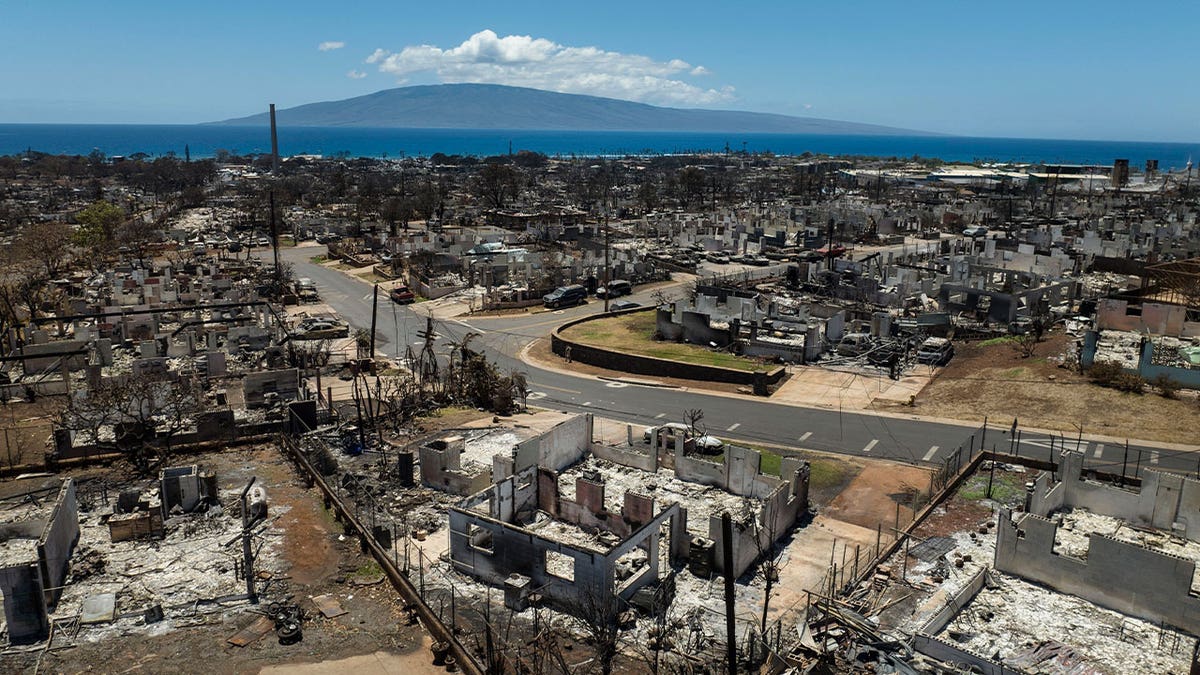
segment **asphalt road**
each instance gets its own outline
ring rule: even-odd
[[[505,317],[434,320],[438,351],[445,353],[468,332],[480,334],[474,342],[503,369],[526,372],[531,392],[528,402],[539,407],[570,412],[584,412],[641,426],[682,420],[685,409],[702,409],[708,433],[727,439],[934,465],[963,445],[979,447],[981,420],[975,424],[952,424],[918,418],[800,407],[763,399],[639,385],[543,369],[519,360],[520,351],[536,338],[547,336],[554,326],[577,316],[603,311],[603,302],[594,300],[585,305],[569,309]],[[1021,455],[1047,459],[1066,448],[1083,450],[1089,468],[1120,473],[1124,464],[1129,475],[1148,467],[1200,473],[1200,452],[1171,450],[1138,441],[1128,445],[1071,437],[1066,439],[1022,432],[1019,445],[1007,434],[1012,420],[993,420],[983,441],[989,449],[1018,451]],[[281,258],[294,263],[296,276],[312,278],[325,302],[354,327],[370,328],[372,285],[341,272],[309,262],[309,258],[323,252],[323,248],[307,247],[281,250]],[[422,344],[416,333],[426,327],[426,318],[414,312],[412,305],[395,305],[381,291],[377,319],[377,351],[389,356],[404,356],[406,346]],[[632,300],[650,304],[648,293],[632,295]]]

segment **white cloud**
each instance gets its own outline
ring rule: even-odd
[[[694,66],[680,59],[658,61],[646,56],[608,51],[593,47],[569,47],[544,38],[515,35],[500,37],[489,29],[476,33],[456,47],[444,49],[431,45],[410,45],[395,53],[378,48],[365,61],[378,66],[380,71],[402,79],[416,73],[431,73],[444,83],[477,82],[529,87],[562,92],[597,95],[654,103],[692,105],[726,102],[734,99],[732,87],[706,88],[694,85],[681,78],[711,74],[702,66]]]
[[[346,77],[353,79],[362,79],[367,77],[367,73],[360,71],[356,69],[352,69],[346,73]]]
[[[326,41],[320,43],[317,48],[322,52],[335,50],[343,48],[345,46],[345,42],[341,41]]]

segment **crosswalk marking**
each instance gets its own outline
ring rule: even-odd
[[[1104,444],[1097,444],[1093,456],[1096,459],[1100,459],[1102,456],[1102,452],[1104,448]]]
[[[878,441],[877,439],[873,439],[863,448],[862,453],[868,453],[877,445]]]
[[[804,442],[802,441],[806,441],[809,437],[811,437],[813,432],[809,431],[803,434],[803,435],[799,437],[799,441]]]
[[[740,423],[734,423],[726,429],[726,431],[731,432],[737,429],[740,425]]]
[[[1155,450],[1156,451],[1151,451],[1150,456],[1150,463],[1157,465],[1159,462],[1160,456],[1159,451]]]
[[[922,458],[922,461],[930,461],[936,454],[940,446],[933,445]]]

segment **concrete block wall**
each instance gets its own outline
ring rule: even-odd
[[[679,530],[676,524],[681,514],[677,505],[670,505],[616,546],[605,552],[549,539],[523,528],[456,507],[450,510],[450,557],[455,568],[494,585],[500,585],[513,574],[526,575],[544,597],[568,611],[587,613],[598,611],[615,611],[618,605],[612,601],[616,588],[614,570],[617,560],[637,547],[648,551],[648,565],[633,578],[623,582],[620,591],[622,597],[631,596],[637,589],[657,577],[659,534],[663,522],[671,521],[672,541]],[[547,569],[547,554],[552,552],[571,558],[573,567],[573,579],[556,576]]]
[[[1186,316],[1186,307],[1182,306],[1148,302],[1142,303],[1140,313],[1133,314],[1129,313],[1129,303],[1122,299],[1104,298],[1097,301],[1097,330],[1109,330],[1134,331],[1156,335],[1167,335],[1176,336],[1183,333]]]
[[[281,369],[246,374],[242,382],[244,397],[247,407],[263,405],[265,394],[274,391],[282,401],[294,400],[298,396],[299,388],[299,369]]]
[[[464,470],[461,463],[461,455],[465,447],[465,440],[461,437],[449,437],[425,444],[419,448],[420,475],[422,483],[428,487],[453,494],[472,495],[485,489],[492,484],[490,467],[480,467]]]
[[[49,519],[37,543],[38,562],[46,603],[52,607],[62,594],[62,587],[70,567],[69,562],[79,536],[78,511],[76,491],[73,479],[67,478],[61,487]]]
[[[1163,622],[1193,634],[1200,634],[1200,597],[1190,590],[1196,563],[1180,557],[1151,550],[1096,533],[1091,533],[1086,561],[1055,553],[1054,548],[1057,524],[1034,514],[1024,514],[1015,519],[1009,509],[1000,509],[994,568],[1082,598],[1108,608],[1155,622]]]
[[[69,370],[82,370],[87,364],[87,354],[78,354],[70,356],[63,356],[69,353],[85,349],[87,345],[83,340],[63,340],[44,344],[27,344],[20,349],[21,355],[27,357],[22,363],[26,375],[41,373],[47,369],[59,367],[60,359],[64,359]]]
[[[539,466],[556,471],[560,471],[578,462],[592,446],[594,419],[592,413],[577,415],[555,426],[539,436]]]
[[[939,661],[950,663],[967,665],[973,668],[970,672],[979,673],[983,675],[1022,675],[1023,671],[1013,669],[993,661],[984,656],[943,641],[929,635],[920,633],[913,636],[912,645],[914,650]]]
[[[1178,531],[1191,541],[1200,541],[1200,482],[1186,476],[1152,469],[1146,469],[1140,490],[1131,490],[1104,483],[1088,480],[1083,475],[1083,457],[1081,453],[1067,452],[1062,455],[1060,462],[1061,482],[1053,482],[1048,474],[1043,473],[1035,482],[1030,498],[1029,512],[1045,517],[1062,508],[1083,508],[1096,513],[1122,519],[1135,524],[1167,530]]]
[[[939,608],[921,627],[918,632],[922,634],[932,636],[942,631],[964,607],[972,601],[984,587],[987,580],[987,567],[977,571],[965,585],[947,599],[946,603]]]
[[[31,562],[0,569],[0,592],[3,596],[6,627],[9,640],[15,644],[35,642],[46,637],[49,632],[49,620],[43,595],[43,585],[37,563]]]
[[[639,453],[633,448],[628,450],[597,443],[591,447],[592,454],[599,458],[616,464],[649,472],[655,472],[658,468],[658,460],[657,453],[652,451],[644,453]]]
[[[740,577],[758,558],[791,530],[799,517],[808,507],[808,493],[809,465],[805,462],[793,460],[782,466],[782,472],[789,478],[782,480],[760,475],[756,476],[755,489],[770,486],[770,492],[763,496],[763,502],[752,523],[734,523],[733,557],[735,574]],[[716,571],[725,572],[725,562],[723,557],[724,535],[720,513],[710,516],[708,538],[713,541],[718,552],[715,563]]]

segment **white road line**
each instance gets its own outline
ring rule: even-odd
[[[1093,456],[1095,459],[1099,459],[1102,457],[1102,453],[1104,448],[1104,444],[1097,444]]]
[[[862,451],[864,453],[869,453],[878,442],[878,439],[874,439],[864,447]]]
[[[583,403],[582,402],[582,406],[591,406],[592,404],[592,402],[588,401]]]
[[[811,437],[813,432],[809,431],[803,434],[803,435],[799,437],[799,441],[804,442],[802,441],[806,441],[809,437]]]
[[[737,429],[740,425],[740,423],[734,423],[726,429],[726,431],[731,432]]]
[[[1159,451],[1151,451],[1150,456],[1150,463],[1158,465],[1160,457]]]
[[[660,413],[656,415],[655,414],[654,419],[660,419],[665,417],[667,415],[664,413]]]
[[[922,458],[922,461],[930,461],[936,454],[940,446],[933,445]]]

